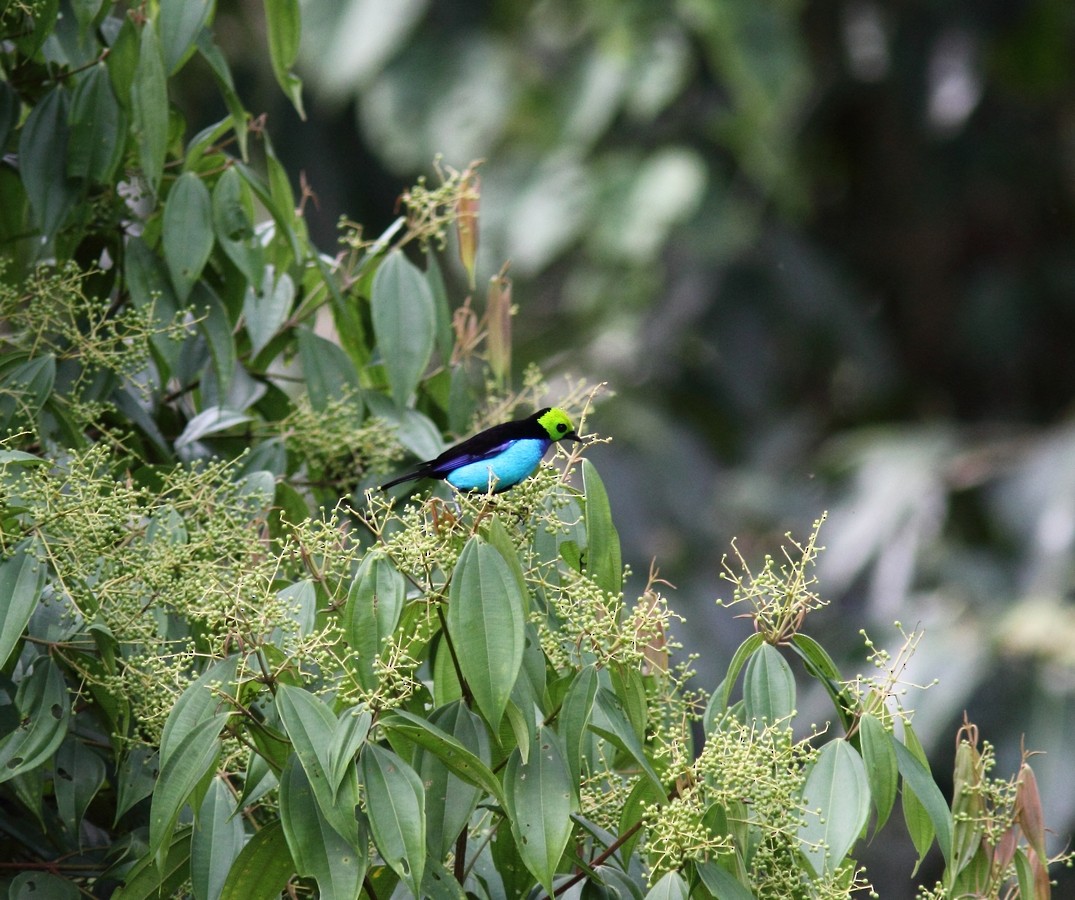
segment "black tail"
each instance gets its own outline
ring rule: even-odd
[[[423,473],[421,472],[411,472],[389,481],[380,485],[380,490],[386,490],[401,483],[422,477]]]

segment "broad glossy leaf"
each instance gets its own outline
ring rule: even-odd
[[[183,2],[161,2],[158,20],[165,70],[170,75],[175,74],[194,52],[196,39],[204,27],[211,21],[215,8],[215,0],[183,0]]]
[[[68,94],[61,85],[48,91],[35,105],[23,125],[19,143],[19,171],[37,226],[45,237],[52,237],[65,221],[78,196],[77,182],[67,177],[66,162],[69,142],[68,119]]]
[[[730,695],[740,672],[744,666],[764,640],[760,633],[754,633],[749,636],[740,644],[730,661],[726,676],[714,692],[707,706],[704,720],[707,730],[715,726],[727,711]]]
[[[573,830],[571,814],[577,811],[571,776],[558,735],[551,729],[543,726],[530,750],[528,763],[524,763],[518,747],[511,753],[504,774],[504,783],[508,815],[519,854],[528,869],[551,896],[553,877]]]
[[[143,27],[139,44],[138,60],[131,86],[131,99],[133,119],[133,130],[139,153],[139,160],[143,174],[152,192],[156,194],[161,181],[168,142],[169,112],[165,70],[162,51],[154,20],[150,18]]]
[[[352,397],[356,405],[356,425],[360,420],[361,407],[358,403],[360,390],[358,374],[350,357],[337,345],[316,335],[307,328],[297,328],[296,332],[303,372],[311,404],[316,411],[324,410],[329,401],[347,396]]]
[[[400,709],[383,719],[380,724],[388,731],[400,734],[435,756],[459,778],[488,792],[502,805],[504,801],[503,791],[499,781],[489,768],[488,763],[479,749],[485,743],[478,737],[479,752],[463,743],[459,738],[440,727],[444,713],[426,720]],[[452,705],[441,709],[452,709]]]
[[[874,834],[880,831],[890,815],[898,790],[899,775],[895,752],[889,734],[877,718],[869,714],[863,714],[859,722],[860,746],[877,818],[874,828]]]
[[[235,797],[221,778],[217,777],[212,780],[200,807],[192,833],[190,867],[192,887],[196,900],[218,900],[231,867],[244,846],[245,834],[242,817],[238,815]]]
[[[402,575],[385,555],[372,551],[366,554],[351,585],[343,614],[342,627],[353,654],[348,663],[355,668],[364,687],[373,688],[376,684],[375,663],[398,624],[403,607],[406,586]]]
[[[563,700],[558,718],[559,724],[559,731],[564,742],[565,753],[572,779],[573,789],[578,793],[582,770],[583,748],[599,684],[598,673],[592,664],[582,668],[572,682]]]
[[[329,769],[330,783],[334,793],[338,792],[346,777],[354,768],[356,755],[366,740],[372,723],[372,714],[363,706],[357,706],[340,712],[333,733],[332,742],[329,749]]]
[[[837,738],[822,748],[807,775],[803,790],[804,823],[799,829],[799,837],[802,851],[816,875],[835,872],[867,824],[870,808],[870,791],[863,760],[846,740]]]
[[[625,753],[645,774],[657,795],[664,797],[664,790],[659,777],[652,766],[619,698],[607,688],[599,687],[597,691],[589,725],[590,729]]]
[[[273,821],[259,829],[245,846],[229,872],[219,900],[277,900],[295,870],[280,821]]]
[[[681,875],[676,871],[670,871],[660,878],[646,895],[645,900],[687,900],[688,894],[688,885]]]
[[[18,545],[0,565],[0,669],[3,669],[13,651],[18,644],[37,605],[44,583],[46,567],[40,558],[43,550],[36,539]]]
[[[695,862],[695,869],[701,881],[713,896],[725,900],[755,900],[754,895],[748,888],[742,885],[734,875],[713,861]]]
[[[201,780],[216,762],[221,748],[220,731],[232,713],[223,712],[201,721],[183,735],[160,769],[160,775],[152,796],[149,835],[149,854],[158,856],[158,863],[162,861],[159,853],[170,840],[179,814]]]
[[[76,84],[72,100],[70,115],[71,128],[67,160],[67,175],[97,184],[110,184],[122,157],[127,137],[126,117],[115,95],[106,65],[100,62],[83,73]]]
[[[795,709],[796,693],[794,677],[790,667],[779,651],[769,643],[763,643],[749,659],[744,679],[744,699],[747,718],[766,722],[771,725],[781,721],[790,726],[790,718]]]
[[[220,696],[221,692],[233,694],[238,657],[234,654],[211,666],[186,688],[168,715],[160,740],[160,763],[162,767],[193,728],[216,714],[232,708]]]
[[[301,32],[301,19],[298,0],[264,0],[264,7],[267,21],[270,58],[274,74],[278,83],[298,113],[301,118],[305,118],[301,96],[302,82],[291,70],[298,54]]]
[[[163,216],[163,250],[177,298],[182,305],[188,299],[195,283],[199,278],[212,250],[214,238],[211,195],[201,179],[195,172],[186,172],[180,176],[168,195]]]
[[[324,900],[332,898],[347,900],[358,896],[367,865],[367,849],[365,840],[354,846],[343,838],[321,813],[308,777],[296,756],[291,756],[281,775],[280,788],[280,819],[298,875],[313,877],[317,882],[320,896]]]
[[[413,769],[393,752],[373,744],[366,744],[360,758],[361,779],[365,790],[366,806],[373,840],[383,859],[407,885],[415,896],[420,896],[426,856],[425,847],[425,797],[422,782]]]
[[[414,725],[414,730],[429,738],[429,746],[419,745],[414,757],[414,766],[425,787],[426,803],[427,843],[432,859],[445,859],[463,828],[467,825],[483,793],[489,793],[503,806],[503,793],[499,781],[489,768],[490,754],[488,736],[484,723],[460,701],[432,712],[428,722],[416,717],[408,717]],[[464,778],[455,773],[463,769],[468,777]]]
[[[322,814],[344,839],[354,844],[359,841],[359,828],[355,813],[358,800],[357,783],[353,769],[349,770],[336,790],[331,781],[331,750],[337,719],[325,703],[304,689],[284,684],[277,689],[276,705],[285,728],[309,781]]]
[[[198,51],[209,66],[232,120],[232,128],[236,136],[242,160],[247,160],[248,134],[247,124],[248,115],[236,91],[230,69],[225,58],[219,49],[213,42],[211,30],[205,29],[198,36],[196,40]]]
[[[118,772],[116,812],[113,825],[118,823],[122,815],[138,802],[151,794],[159,773],[159,756],[157,750],[139,744],[133,746],[124,757]]]
[[[623,568],[619,534],[613,522],[607,493],[595,467],[585,458],[582,463],[583,488],[585,497],[584,514],[587,542],[583,570],[605,591],[614,596],[622,591]]]
[[[18,712],[18,727],[0,738],[0,783],[32,770],[49,759],[59,746],[67,733],[70,716],[70,701],[63,675],[57,665],[48,657],[39,657],[34,660],[32,673],[21,681],[16,692],[15,705]]]
[[[371,309],[373,330],[386,371],[392,396],[398,406],[407,405],[428,365],[432,354],[436,325],[434,301],[429,285],[423,275],[398,249],[389,253],[381,263],[373,280],[371,295]]]
[[[460,556],[451,580],[447,618],[448,632],[453,642],[463,676],[470,688],[479,709],[493,730],[497,730],[522,665],[525,642],[525,603],[514,575],[500,552],[478,536],[473,536],[468,542]]]

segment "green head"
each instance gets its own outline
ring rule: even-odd
[[[564,411],[558,408],[546,408],[535,414],[536,421],[542,426],[549,436],[550,440],[554,442],[564,439],[568,439],[576,442],[580,440],[570,419]]]

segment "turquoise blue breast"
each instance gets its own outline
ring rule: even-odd
[[[444,479],[458,489],[488,491],[491,482],[495,482],[494,490],[499,492],[514,486],[534,472],[551,441],[538,439],[521,439],[515,441],[501,452],[490,458],[466,464],[450,472]]]

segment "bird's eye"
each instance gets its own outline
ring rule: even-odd
[[[557,430],[562,433],[566,431],[568,429],[567,428],[566,424],[562,423],[558,423],[557,426]]]

